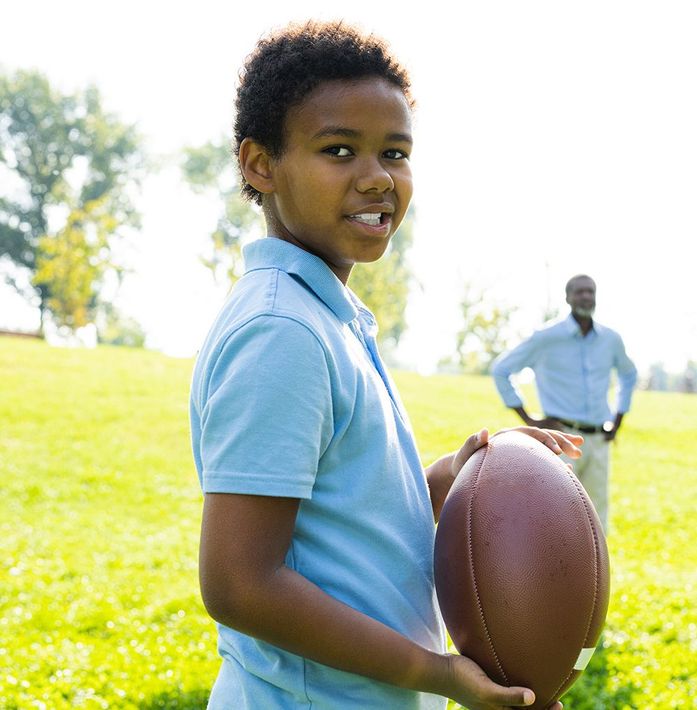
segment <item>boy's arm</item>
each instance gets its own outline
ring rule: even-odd
[[[465,657],[434,653],[418,645],[381,623],[334,599],[304,577],[284,565],[285,556],[290,544],[299,503],[298,499],[211,493],[205,495],[200,552],[200,577],[203,599],[209,613],[216,621],[299,655],[333,667],[394,685],[449,697],[475,710],[491,710],[507,706],[522,706],[533,703],[534,693],[522,688],[506,688],[491,681],[476,664]]]

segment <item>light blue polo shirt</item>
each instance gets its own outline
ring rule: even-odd
[[[269,236],[245,247],[246,271],[216,319],[198,356],[193,378],[190,409],[194,457],[203,491],[301,498],[296,527],[285,563],[335,598],[380,621],[418,643],[437,652],[444,652],[444,637],[435,596],[433,578],[434,525],[426,481],[407,416],[376,349],[374,317],[319,258],[281,240]],[[219,652],[224,660],[208,706],[217,710],[311,709],[316,710],[443,709],[444,698],[404,690],[318,664],[219,625]]]

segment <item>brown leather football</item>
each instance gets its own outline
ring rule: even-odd
[[[607,612],[610,581],[608,552],[600,521],[583,487],[561,460],[544,445],[523,433],[510,431],[495,436],[468,460],[454,483],[441,512],[435,543],[435,581],[439,603],[448,631],[458,651],[476,661],[494,681],[506,686],[530,687],[536,694],[535,710],[545,708],[572,685],[586,665],[598,641]]]

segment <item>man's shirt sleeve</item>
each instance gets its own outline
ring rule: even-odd
[[[617,412],[623,414],[629,411],[631,403],[632,394],[637,380],[637,370],[631,359],[627,356],[623,341],[618,334],[614,364],[618,374],[618,383],[619,383],[616,406]]]
[[[539,335],[535,334],[521,343],[513,349],[500,355],[494,362],[492,368],[492,373],[496,387],[503,401],[507,407],[514,408],[523,406],[523,401],[519,391],[512,382],[511,376],[526,367],[531,367],[534,363]]]
[[[320,458],[334,434],[330,377],[324,349],[315,334],[303,324],[291,318],[278,316],[258,316],[228,336],[211,369],[207,390],[203,395],[200,449],[204,492],[215,492],[310,498]]]

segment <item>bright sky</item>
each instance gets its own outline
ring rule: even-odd
[[[142,195],[143,229],[128,253],[134,272],[125,283],[118,302],[146,326],[150,344],[173,354],[193,354],[224,297],[197,259],[216,220],[216,209],[182,185],[174,161],[180,148],[229,134],[237,70],[261,34],[292,19],[343,18],[384,36],[412,72],[417,109],[413,163],[418,220],[412,262],[422,288],[413,292],[402,358],[424,369],[452,351],[458,304],[466,280],[489,289],[492,298],[519,308],[516,324],[525,335],[538,325],[547,302],[565,310],[563,284],[572,273],[588,272],[598,281],[598,320],[621,331],[630,354],[643,369],[658,360],[677,370],[697,354],[697,300],[694,295],[697,243],[697,6],[694,2],[592,1],[429,2],[416,4],[300,0],[247,4],[228,2],[105,2],[24,0],[4,7],[0,37],[0,63],[5,70],[32,66],[43,70],[59,88],[70,92],[92,81],[101,88],[107,108],[141,127],[151,154],[172,157],[171,167],[148,179]],[[21,303],[2,290],[0,316],[3,326],[29,322]]]

